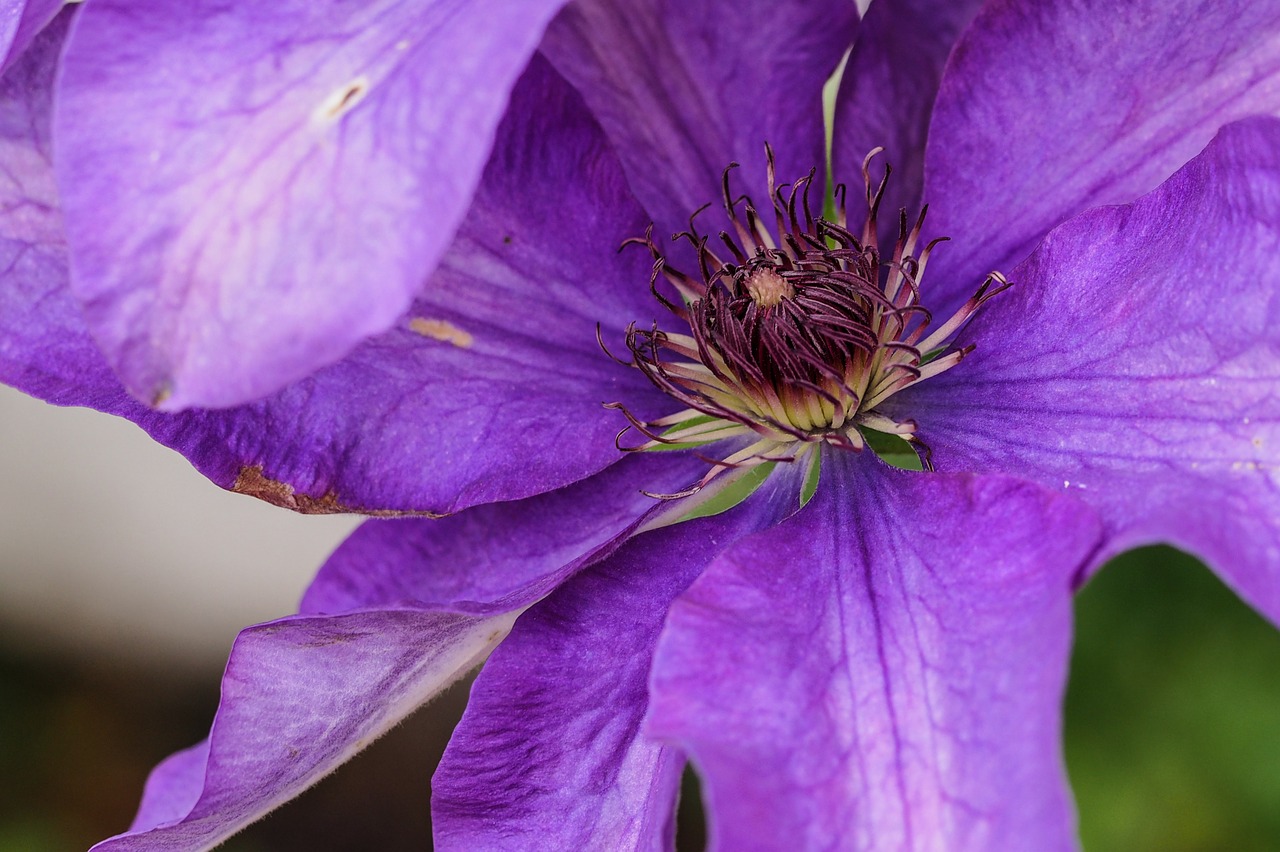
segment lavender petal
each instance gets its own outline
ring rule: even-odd
[[[742,164],[737,191],[749,190],[766,209],[764,144],[768,141],[777,151],[779,182],[790,182],[824,163],[820,89],[852,42],[856,16],[853,4],[839,0],[807,0],[689,3],[678,0],[586,0],[568,6],[549,28],[542,50],[580,91],[614,143],[638,198],[657,223],[656,232],[661,238],[687,228],[690,214],[704,205],[720,206],[721,173],[732,161]]]
[[[1121,2],[1062,0],[1002,0],[987,4],[957,45],[948,64],[933,115],[926,157],[926,193],[934,233],[953,238],[930,262],[933,292],[941,299],[967,297],[991,269],[1009,270],[1024,258],[1049,229],[1086,208],[1100,204],[1125,203],[1154,188],[1205,146],[1221,126],[1244,116],[1280,112],[1280,56],[1273,46],[1280,29],[1280,7],[1241,0],[1125,0]]]
[[[747,538],[721,555],[673,606],[655,656],[648,733],[687,750],[702,779],[713,848],[869,849],[1072,849],[1074,820],[1060,754],[1060,716],[1071,630],[1071,579],[1097,538],[1096,520],[1076,502],[1012,480],[889,472],[857,458],[831,456],[815,498],[802,512],[772,530]]]
[[[1167,541],[1203,558],[1260,611],[1280,621],[1280,406],[1280,146],[1280,119],[1259,117],[1228,125],[1202,153],[1156,190],[1130,205],[1090,210],[1054,230],[1013,276],[1016,286],[986,307],[962,339],[977,348],[960,366],[901,395],[894,411],[915,418],[940,470],[1002,471],[1033,479],[1095,505],[1101,513],[1110,538],[1097,560],[1137,545]]]
[[[478,663],[509,629],[515,613],[483,618],[427,612],[405,608],[360,612],[328,617],[293,617],[245,629],[235,643],[224,678],[222,700],[208,743],[179,753],[159,766],[149,781],[139,816],[128,832],[95,845],[95,852],[209,848],[312,785]]]
[[[795,509],[798,480],[785,470],[732,512],[640,535],[609,558],[584,571],[525,614],[476,680],[468,707],[433,781],[433,823],[438,847],[446,849],[665,849],[672,842],[675,800],[685,759],[678,751],[642,736],[639,728],[647,703],[650,654],[670,603],[720,550],[742,535],[771,524]]]
[[[359,342],[388,328],[402,315],[445,250],[465,212],[513,83],[562,0],[523,3],[385,0],[360,4],[291,1],[246,5],[200,0],[160,6],[135,0],[101,0],[85,7],[63,60],[55,122],[58,176],[70,238],[74,291],[84,306],[89,327],[135,397],[166,410],[241,404],[268,395],[349,353]]]

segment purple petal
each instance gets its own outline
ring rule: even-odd
[[[38,296],[66,281],[66,263],[62,240],[62,226],[50,162],[49,121],[52,82],[69,17],[65,15],[38,37],[21,59],[0,78],[0,212],[0,328],[0,380],[22,386],[38,382],[37,371],[59,368],[49,362],[59,361],[62,349],[56,336],[45,341],[42,324],[29,322],[21,303],[41,301]]]
[[[608,559],[583,572],[525,614],[476,680],[465,716],[455,732],[433,782],[433,822],[439,847],[461,849],[659,849],[671,846],[675,801],[684,760],[681,753],[640,736],[639,727],[646,707],[650,654],[670,603],[715,555],[737,537],[773,523],[794,507],[799,481],[784,470],[744,504],[725,514],[641,535]]]
[[[246,629],[236,641],[224,676],[222,701],[207,746],[199,746],[171,757],[152,774],[140,812],[129,832],[94,846],[95,852],[209,848],[309,787],[474,666],[507,634],[515,614],[480,618],[403,609],[325,617],[293,617]]]
[[[978,349],[957,368],[902,395],[894,412],[916,419],[939,469],[1011,472],[1073,494],[1099,508],[1112,538],[1099,559],[1139,544],[1162,541],[1188,549],[1208,561],[1260,610],[1280,621],[1280,314],[1280,120],[1267,117],[1229,124],[1202,154],[1155,191],[1129,206],[1091,210],[1055,230],[1013,275],[1017,285],[987,306],[966,335]]]
[[[637,197],[655,219],[660,237],[687,228],[690,213],[708,203],[719,204],[722,171],[732,162],[740,162],[745,176],[737,186],[764,195],[764,145],[768,141],[778,153],[779,180],[789,182],[824,163],[820,89],[852,42],[857,10],[848,0],[755,0],[748,2],[687,3],[680,0],[584,0],[566,8],[548,30],[542,49],[580,91],[616,146]]]
[[[160,441],[178,449],[215,482],[303,512],[447,512],[493,500],[515,499],[558,488],[596,472],[619,458],[613,439],[625,421],[600,404],[624,399],[640,414],[657,414],[670,404],[638,373],[608,359],[596,343],[596,322],[603,322],[606,340],[619,340],[627,322],[651,320],[658,305],[647,292],[651,259],[642,250],[616,251],[623,239],[643,232],[645,222],[599,129],[568,85],[539,59],[519,81],[474,206],[434,280],[398,328],[360,346],[351,356],[263,402],[229,411],[156,415],[126,396],[91,341],[65,284],[56,213],[50,207],[40,271],[15,270],[0,291],[0,378],[46,400],[92,406],[134,419]],[[25,111],[13,120],[19,130],[31,122]],[[52,185],[36,202],[52,205]],[[16,186],[13,203],[29,203]]]
[[[1097,540],[1096,520],[1079,504],[1016,481],[891,472],[832,455],[814,500],[783,525],[735,544],[674,604],[655,657],[649,734],[685,748],[702,776],[714,848],[1036,850],[1074,849],[1072,809],[1059,752],[1060,710],[1069,650],[1072,576]]]
[[[138,0],[97,0],[84,11],[64,60],[55,130],[59,153],[57,168],[71,242],[74,285],[94,334],[133,394],[165,409],[234,405],[267,395],[346,355],[360,341],[387,328],[402,314],[443,252],[466,209],[512,84],[536,45],[545,23],[564,0],[462,2],[458,0],[237,4],[199,0],[158,6]]]
[[[341,545],[323,568],[301,604],[302,613],[336,612],[412,601],[436,609],[490,615],[523,607],[546,595],[580,567],[617,545],[658,502],[641,492],[670,493],[686,488],[705,472],[707,464],[689,452],[635,454],[583,482],[525,500],[481,505],[442,520],[376,520],[367,522]]]
[[[934,113],[928,144],[925,199],[930,203],[934,232],[954,239],[931,259],[929,278],[949,295],[968,295],[992,268],[1008,273],[1050,228],[1090,205],[1128,202],[1155,187],[1204,147],[1222,125],[1247,115],[1280,111],[1280,57],[1274,42],[1280,35],[1280,5],[1244,0],[1001,0],[987,4],[958,44],[947,68]]]
[[[426,522],[370,522],[329,560],[304,601],[303,614],[243,631],[234,648],[223,684],[223,699],[208,743],[174,755],[156,768],[149,780],[140,812],[129,834],[100,846],[119,850],[203,848],[222,839],[308,787],[472,667],[502,639],[520,610],[630,532],[652,500],[634,493],[635,486],[653,476],[661,487],[669,480],[687,483],[686,471],[706,466],[690,454],[665,453],[632,459],[588,483],[531,501],[479,509],[427,526]],[[441,612],[442,606],[482,611],[481,615]],[[502,594],[511,605],[501,610],[493,601]]]
[[[129,831],[144,831],[151,827],[179,821],[195,807],[203,790],[206,769],[209,761],[210,743],[207,739],[196,745],[170,755],[155,767],[148,778],[142,802]]]
[[[0,241],[0,380],[41,398],[57,402],[108,405],[121,402],[118,385],[82,325],[78,307],[67,292],[67,264],[63,227],[51,162],[50,121],[54,76],[72,12],[62,15],[32,41],[30,48],[0,79]]]
[[[54,18],[64,5],[64,0],[6,0],[0,8],[0,73],[4,72],[14,64],[36,37]]]
[[[944,64],[958,35],[977,10],[980,0],[878,0],[871,4],[859,27],[857,39],[843,75],[837,100],[832,154],[836,179],[858,188],[863,159],[873,148],[884,147],[881,161],[892,166],[893,172],[881,208],[896,237],[896,214],[902,208],[918,210],[923,181],[925,139]]]

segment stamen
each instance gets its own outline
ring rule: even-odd
[[[877,218],[891,170],[874,181],[870,166],[881,149],[871,151],[862,164],[866,213],[859,230],[850,230],[843,183],[833,189],[834,221],[813,215],[810,193],[818,175],[814,169],[791,184],[777,184],[773,149],[766,146],[766,176],[775,229],[766,228],[750,197],[732,193],[730,165],[723,173],[720,198],[732,228],[716,232],[726,261],[697,230],[696,220],[706,206],[691,214],[688,229],[671,238],[690,242],[698,262],[696,277],[671,268],[652,238],[652,230],[623,244],[644,246],[655,258],[649,287],[662,305],[688,327],[686,334],[629,326],[625,338],[631,365],[685,407],[675,414],[645,422],[618,404],[629,424],[618,437],[619,449],[631,452],[751,440],[719,459],[706,459],[712,467],[699,483],[677,494],[655,495],[669,500],[696,494],[723,471],[796,460],[813,444],[860,452],[867,444],[862,431],[900,437],[919,449],[923,468],[932,469],[928,448],[917,439],[915,421],[892,419],[876,409],[894,394],[957,366],[974,347],[951,348],[955,335],[986,301],[1011,286],[1002,275],[993,272],[962,307],[934,329],[932,315],[921,303],[921,284],[930,255],[945,238],[931,240],[918,251],[928,206],[913,220],[902,210],[893,253],[885,259],[878,248]],[[659,289],[660,277],[673,286],[683,303],[668,300]],[[632,428],[647,440],[637,446],[624,446],[621,441]]]

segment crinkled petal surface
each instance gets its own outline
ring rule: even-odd
[[[687,452],[633,454],[595,476],[562,489],[523,500],[477,506],[444,519],[370,520],[350,536],[326,563],[301,604],[302,613],[339,612],[358,607],[412,601],[438,609],[490,616],[525,606],[542,597],[587,562],[598,558],[633,530],[658,502],[641,492],[668,493],[685,489],[705,472],[706,462]]]
[[[738,542],[714,562],[673,607],[655,655],[648,734],[686,750],[702,778],[713,849],[989,850],[1074,848],[1072,808],[1060,755],[1060,709],[1071,637],[1071,578],[1098,538],[1097,522],[1083,505],[1011,479],[910,474],[829,456],[817,494],[805,509],[778,527]]]
[[[1223,124],[1251,114],[1280,113],[1280,5],[1242,0],[999,0],[987,4],[960,40],[947,67],[931,125],[926,158],[926,193],[934,233],[953,238],[930,260],[931,291],[967,297],[991,269],[1008,270],[1023,259],[1050,228],[1092,205],[1129,202],[1155,187],[1205,146]]]
[[[127,833],[97,844],[95,851],[208,849],[309,787],[475,665],[508,632],[515,613],[480,618],[410,609],[388,610],[323,617],[295,617],[249,628],[238,636],[224,676],[222,700],[207,744],[177,754],[158,766],[148,784],[138,818]]]
[[[655,220],[660,238],[687,228],[690,213],[708,203],[718,206],[722,171],[733,161],[741,163],[747,186],[765,206],[765,142],[771,143],[778,155],[779,180],[788,182],[824,164],[821,88],[851,44],[856,21],[856,6],[846,0],[717,0],[694,3],[678,0],[583,0],[567,7],[549,28],[542,50],[580,91],[617,148],[637,197]]]
[[[66,268],[56,191],[51,172],[48,129],[52,82],[69,19],[65,14],[38,36],[22,57],[0,79],[0,330],[0,380],[17,383],[41,367],[44,358],[41,323],[28,320],[27,311],[19,305],[28,293],[43,293],[65,282]],[[25,363],[28,353],[36,363],[30,366]]]
[[[904,207],[914,211],[919,207],[924,175],[925,140],[944,64],[957,37],[979,8],[980,0],[874,0],[859,26],[856,40],[842,79],[837,101],[832,154],[836,180],[858,189],[863,159],[873,148],[884,147],[883,159],[894,171],[882,204],[882,224],[897,232],[897,212]]]
[[[1161,187],[1131,205],[1090,210],[1056,229],[1013,275],[1017,285],[987,306],[966,335],[978,348],[961,366],[902,395],[895,411],[915,418],[940,470],[1008,471],[1074,494],[1100,508],[1112,539],[1100,558],[1139,544],[1161,541],[1178,545],[1204,558],[1261,611],[1280,621],[1280,338],[1280,120],[1258,117],[1226,127],[1208,148]]]
[[[157,5],[136,0],[97,0],[84,10],[65,56],[55,122],[58,176],[70,238],[74,286],[95,336],[133,395],[167,409],[234,405],[265,396],[346,355],[360,340],[389,328],[408,307],[463,217],[511,87],[561,0],[533,0],[514,5],[493,0],[377,0],[228,4],[206,0]]]
[[[640,725],[647,703],[647,683],[652,649],[670,603],[720,550],[742,535],[773,523],[798,506],[799,482],[793,471],[781,471],[746,502],[725,514],[640,535],[604,561],[584,571],[525,613],[475,682],[465,716],[456,730],[433,782],[432,814],[439,849],[668,849],[673,841],[675,802],[685,758],[679,752],[641,736]]]
[[[125,397],[87,333],[67,286],[67,261],[62,220],[52,166],[50,128],[53,85],[59,56],[72,14],[69,10],[39,35],[19,60],[0,79],[0,217],[0,380],[45,400],[105,408],[117,406],[137,417],[146,417],[145,409]]]
[[[596,323],[601,321],[606,339],[618,341],[627,322],[652,319],[657,304],[647,292],[651,259],[642,250],[616,251],[623,239],[643,232],[647,220],[629,194],[616,159],[578,97],[546,63],[536,59],[519,82],[472,209],[435,277],[397,328],[363,344],[349,357],[263,402],[231,410],[156,414],[128,397],[103,362],[66,291],[51,183],[34,181],[41,169],[20,172],[22,184],[11,187],[11,204],[40,204],[42,230],[13,248],[27,252],[32,240],[41,240],[23,262],[40,269],[15,268],[0,293],[0,379],[56,403],[89,405],[134,419],[159,440],[179,450],[215,482],[300,511],[447,512],[488,501],[515,499],[555,489],[600,470],[618,458],[613,439],[625,421],[601,404],[624,399],[637,413],[655,416],[671,406],[640,374],[610,361],[596,343]],[[46,150],[23,137],[30,116],[18,109],[13,120],[16,151],[44,168]]]

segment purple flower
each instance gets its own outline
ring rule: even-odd
[[[244,630],[232,651],[210,739],[156,769],[133,827],[99,849],[206,848],[305,788],[492,651],[434,782],[433,823],[445,848],[667,846],[680,773],[690,757],[704,781],[713,838],[721,848],[1072,848],[1073,817],[1058,746],[1072,590],[1111,555],[1143,543],[1167,541],[1198,554],[1265,615],[1280,616],[1279,392],[1280,64],[1272,48],[1280,16],[1265,3],[1020,1],[875,3],[859,24],[844,0],[730,3],[575,2],[541,32],[558,3],[274,4],[268,8],[97,0],[80,13],[51,90],[65,16],[3,78],[0,248],[10,260],[0,308],[0,379],[59,404],[87,404],[133,419],[221,484],[301,511],[450,516],[369,521],[328,561],[294,616]],[[922,235],[907,222],[899,255],[867,251],[893,224],[812,221],[802,179],[825,160],[819,89],[851,43],[833,134],[836,176],[855,179],[873,147],[898,168],[880,211],[931,204]],[[671,523],[757,462],[776,465],[753,495],[723,514]],[[889,430],[927,447],[936,473],[896,471],[857,445]],[[619,402],[646,440],[701,444],[695,452],[617,451],[621,415],[600,405]],[[737,193],[768,200],[766,141],[787,188],[777,223],[765,202],[757,224]],[[687,242],[662,240],[720,194],[730,161],[729,216],[704,212]],[[657,258],[622,244],[652,224]],[[650,498],[703,482],[686,502]]]

